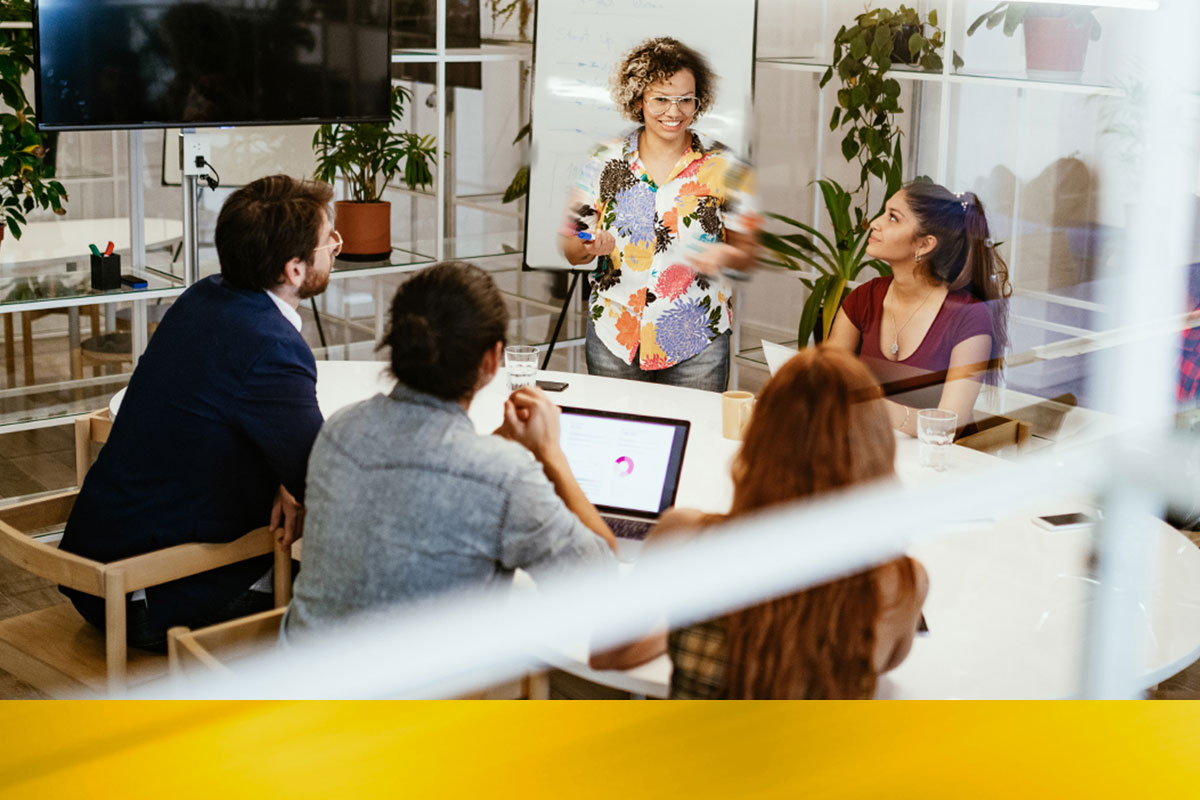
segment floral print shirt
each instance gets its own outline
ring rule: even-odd
[[[755,233],[761,225],[752,171],[720,143],[706,141],[693,131],[691,144],[661,186],[655,184],[638,156],[639,128],[625,138],[604,144],[580,171],[569,206],[564,235],[572,236],[581,231],[609,230],[617,242],[611,255],[599,257],[591,275],[589,310],[598,337],[612,353],[631,365],[636,355],[643,370],[665,369],[700,353],[713,339],[729,330],[732,322],[731,289],[726,280],[702,275],[689,266],[688,248],[725,240],[727,231]]]

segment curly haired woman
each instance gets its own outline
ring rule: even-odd
[[[640,125],[626,137],[604,144],[587,163],[577,178],[560,242],[566,259],[575,266],[596,262],[592,275],[586,348],[588,371],[593,374],[723,391],[728,381],[732,291],[728,278],[752,267],[756,233],[760,225],[751,171],[725,147],[694,132],[690,126],[713,104],[715,78],[702,56],[673,38],[661,37],[642,42],[626,55],[610,80],[613,100],[626,118]]]

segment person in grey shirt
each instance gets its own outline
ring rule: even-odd
[[[286,639],[328,628],[356,613],[434,598],[454,590],[507,586],[516,567],[538,572],[584,562],[615,562],[616,539],[574,479],[559,443],[558,409],[541,390],[531,386],[514,391],[505,403],[504,422],[494,435],[479,435],[466,414],[474,394],[495,376],[502,358],[509,317],[502,297],[488,274],[465,262],[443,262],[419,273],[399,288],[392,303],[390,327],[381,346],[390,346],[393,371],[399,382],[394,390],[338,411],[324,424],[313,448],[308,468],[303,564],[283,626]]]

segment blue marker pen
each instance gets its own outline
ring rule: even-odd
[[[578,239],[585,241],[590,241],[594,240],[594,236],[592,233],[581,231],[576,234]]]

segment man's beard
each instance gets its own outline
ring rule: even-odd
[[[329,283],[330,277],[330,270],[326,270],[319,273],[312,269],[307,270],[303,281],[298,290],[298,295],[300,299],[308,299],[316,296],[325,291]]]

